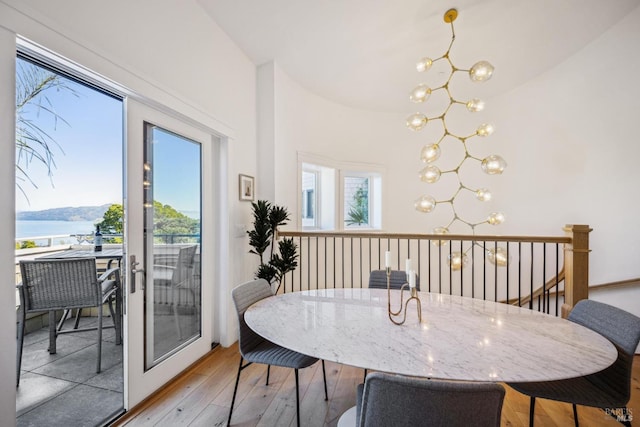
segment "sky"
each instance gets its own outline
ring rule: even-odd
[[[45,165],[38,161],[29,162],[27,172],[31,180],[36,184],[37,188],[28,181],[20,183],[27,197],[16,188],[16,211],[35,210],[71,206],[94,206],[110,203],[122,203],[122,157],[123,113],[122,102],[82,85],[69,80],[68,84],[74,91],[50,89],[41,94],[46,96],[58,115],[67,122],[56,121],[52,115],[34,106],[24,111],[24,117],[34,122],[55,140],[59,146],[52,144],[53,158],[56,166],[52,168],[53,176],[49,178]],[[21,72],[20,64],[24,60],[18,59],[17,73]]]
[[[52,169],[53,174],[51,178],[47,175],[47,167],[38,161],[31,161],[27,167],[28,175],[37,187],[26,181],[20,183],[27,197],[16,187],[16,211],[33,211],[59,207],[94,206],[123,202],[123,102],[71,80],[66,80],[73,91],[50,89],[43,93],[60,117],[67,122],[55,121],[52,115],[34,106],[24,110],[23,117],[34,122],[55,140],[59,146],[52,145],[55,165]],[[156,141],[162,149],[154,148],[156,166],[154,188],[154,198],[164,204],[168,204],[180,211],[199,211],[199,197],[193,197],[199,185],[200,168],[194,168],[192,162],[199,161],[199,146],[170,133],[157,132]],[[21,72],[22,59],[17,59],[17,73]],[[40,99],[41,104],[46,104],[46,100]]]

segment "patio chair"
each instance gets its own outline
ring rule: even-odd
[[[56,354],[56,339],[59,334],[97,330],[97,356],[96,373],[101,372],[101,360],[103,317],[102,310],[103,304],[107,303],[116,329],[116,345],[121,335],[121,326],[120,311],[116,314],[113,307],[114,300],[121,297],[119,267],[108,270],[98,277],[95,258],[73,258],[69,259],[59,259],[20,261],[21,283],[19,287],[20,303],[18,331],[17,360],[17,387],[19,384],[26,317],[28,313],[49,312],[49,354]],[[62,331],[56,331],[55,310],[78,309],[96,307],[98,326],[94,328],[71,329]],[[121,302],[115,301],[118,307]]]
[[[172,296],[164,299],[171,304],[177,331],[178,338],[182,340],[182,332],[179,320],[178,306],[181,304],[181,293],[187,292],[191,293],[196,311],[200,307],[196,300],[196,296],[193,285],[193,272],[195,256],[197,245],[190,245],[192,246],[181,247],[178,252],[177,260],[175,265],[166,265],[158,264],[153,267],[154,286],[158,289],[164,289]]]
[[[533,427],[534,421],[535,399],[539,397],[569,403],[573,405],[574,422],[576,427],[579,425],[576,405],[581,405],[605,409],[609,415],[616,417],[620,414],[622,423],[631,426],[630,421],[623,420],[629,413],[626,406],[630,398],[630,393],[633,358],[640,339],[640,318],[621,309],[602,303],[591,300],[581,300],[575,306],[568,316],[569,320],[582,325],[602,335],[613,343],[618,351],[617,360],[609,367],[597,373],[581,377],[555,381],[522,383],[508,383],[512,388],[530,397],[530,426]]]
[[[297,425],[300,426],[300,414],[298,376],[298,369],[309,367],[320,359],[299,353],[272,343],[254,332],[246,323],[244,319],[245,311],[253,304],[263,299],[274,295],[269,283],[263,279],[258,279],[240,285],[233,289],[232,295],[238,317],[240,361],[227,424],[230,424],[241,371],[255,362],[268,365],[267,376],[267,386],[269,378],[269,369],[271,365],[290,368],[294,368],[296,388],[296,407]],[[324,383],[325,401],[328,399],[324,359],[322,365]],[[243,365],[245,359],[248,363]]]
[[[500,427],[501,411],[505,394],[504,387],[496,383],[441,381],[393,375],[376,372],[370,374],[358,388],[357,415],[357,427],[411,426],[430,426],[465,427],[469,426],[482,427]]]

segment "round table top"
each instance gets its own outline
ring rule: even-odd
[[[343,364],[389,373],[450,380],[524,382],[554,380],[581,376],[597,372],[611,365],[617,359],[617,351],[611,342],[587,328],[561,318],[519,307],[472,298],[420,292],[422,323],[418,321],[415,301],[409,302],[406,323],[399,326],[389,321],[387,290],[358,288],[317,290],[289,293],[267,298],[251,306],[245,313],[245,321],[258,334],[279,345],[318,358]],[[397,310],[400,303],[400,291],[391,291],[391,308]]]

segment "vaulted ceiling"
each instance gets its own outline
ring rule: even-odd
[[[455,3],[443,0],[269,0],[197,0],[210,16],[237,44],[257,66],[273,60],[292,78],[307,89],[327,99],[356,108],[389,112],[409,112],[408,93],[425,78],[416,72],[415,65],[418,59],[427,56],[435,59],[443,54],[451,41],[451,27],[443,21],[443,13],[454,6],[460,14],[454,23],[456,38],[451,54],[454,64],[461,68],[468,68],[478,60],[489,60],[496,70],[490,84],[492,95],[508,91],[552,69],[604,33],[640,4],[640,0],[535,0],[459,0]]]

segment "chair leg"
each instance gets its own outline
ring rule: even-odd
[[[97,362],[96,373],[101,373],[101,359],[102,337],[102,332],[103,318],[102,307],[101,303],[98,307],[98,317],[97,340],[98,338],[97,347],[97,351],[98,353],[97,358]]]
[[[122,344],[123,315],[122,310],[122,290],[119,284],[115,294],[115,310],[117,319],[116,336],[116,340],[115,342],[117,346]]]
[[[57,349],[56,348],[56,339],[57,335],[55,319],[55,311],[51,309],[48,313],[49,325],[49,346],[48,350],[50,354],[56,354]]]
[[[294,369],[295,374],[296,392],[296,412],[297,426],[300,427],[300,415],[299,394],[299,380],[298,369]]]
[[[74,329],[78,329],[79,325],[79,323],[82,311],[82,308],[78,308],[76,312],[75,320],[74,325]]]
[[[63,329],[64,324],[68,317],[71,311],[70,309],[65,309],[61,318],[58,324],[57,330],[59,331]]]
[[[368,371],[367,369],[364,369],[363,382],[366,381],[366,378]]]
[[[534,426],[534,421],[535,401],[535,397],[532,396],[530,399],[530,409],[529,422],[529,426],[532,427]]]
[[[180,323],[179,319],[178,308],[177,309],[178,303],[178,291],[175,286],[172,286],[172,303],[173,309],[174,319],[176,326],[178,336],[178,340],[182,340],[182,335]]]
[[[270,365],[268,365],[267,372],[266,380],[266,384],[264,385],[268,386],[269,385],[270,371]]]
[[[577,408],[576,404],[572,404],[573,408],[573,412],[575,427],[579,427],[579,423],[578,419]]]
[[[235,400],[237,392],[240,376],[242,368],[242,364],[243,360],[242,356],[240,356],[240,360],[238,370],[236,381],[233,394],[227,425],[228,427],[230,424]]]
[[[323,377],[324,385],[325,397],[325,401],[328,401],[328,396],[327,385],[326,376],[325,363],[324,359],[321,361],[322,365]]]
[[[110,314],[114,325],[115,335],[115,344],[117,345],[121,344],[121,340],[119,340],[120,334],[120,328],[119,317],[114,309],[113,304],[113,300],[110,296],[107,303]]]
[[[22,307],[20,309],[18,332],[17,354],[16,359],[16,373],[17,371],[16,380],[16,387],[20,386],[19,385],[20,379],[21,363],[23,347],[24,336],[25,324],[26,316],[23,303],[21,303]]]

